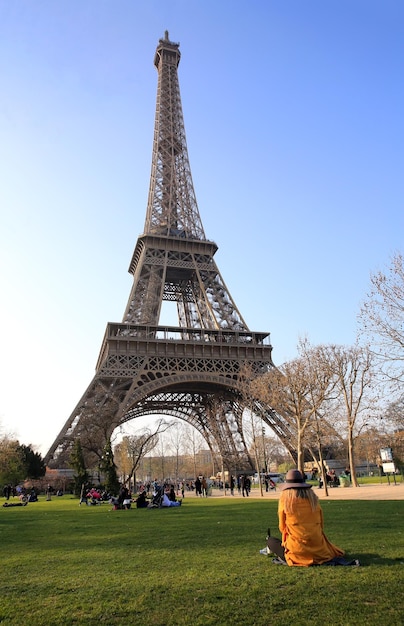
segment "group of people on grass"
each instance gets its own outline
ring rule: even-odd
[[[175,506],[181,506],[182,500],[178,500],[175,492],[174,485],[165,483],[161,486],[156,480],[150,485],[151,491],[150,496],[146,485],[139,485],[137,497],[133,498],[127,486],[122,486],[117,497],[112,496],[109,501],[113,506],[114,510],[123,509],[130,509],[132,504],[136,504],[136,508],[177,507]]]
[[[2,507],[13,506],[25,506],[29,502],[38,502],[38,497],[35,489],[33,488],[29,490],[23,486],[18,485],[17,487],[14,487],[10,484],[6,484],[3,489],[3,496],[6,500]],[[11,498],[16,498],[17,497],[19,502],[9,502]]]

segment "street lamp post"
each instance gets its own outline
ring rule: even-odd
[[[264,468],[266,473],[268,472],[267,463],[266,453],[265,444],[265,428],[263,425],[262,430],[262,434],[263,450]]]

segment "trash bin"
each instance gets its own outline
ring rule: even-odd
[[[340,487],[350,487],[350,480],[348,476],[340,475],[339,477]]]

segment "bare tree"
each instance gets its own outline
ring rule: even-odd
[[[315,412],[315,408],[310,404],[310,384],[307,379],[307,369],[305,359],[297,358],[276,369],[275,368],[251,381],[251,391],[254,397],[267,404],[286,419],[295,433],[296,438],[295,445],[297,453],[297,464],[300,471],[304,472],[304,441],[306,432]]]
[[[184,447],[184,424],[178,421],[172,422],[172,426],[169,431],[168,443],[170,451],[174,452],[175,466],[174,471],[175,475],[176,485],[178,488],[180,471],[184,465],[184,459],[183,455]]]
[[[404,431],[404,394],[397,399],[390,403],[389,404],[383,416],[384,421],[392,428],[399,431]]]
[[[382,365],[383,370],[390,380],[396,382],[404,382],[404,258],[402,254],[397,253],[392,259],[388,272],[379,271],[371,276],[371,289],[361,309],[359,318],[360,322],[361,332],[371,347],[372,351]]]
[[[377,397],[374,392],[375,375],[374,368],[374,357],[368,348],[357,345],[352,347],[336,346],[329,346],[328,350],[330,366],[334,374],[339,395],[338,401],[345,420],[347,430],[348,456],[352,482],[354,486],[358,486],[355,468],[354,439],[367,424],[376,407]]]
[[[165,439],[161,436],[158,441],[159,447],[159,451],[160,471],[163,482],[166,478],[166,469],[165,448]]]
[[[185,450],[190,456],[192,460],[193,474],[196,479],[198,473],[197,462],[197,456],[203,446],[204,440],[201,434],[192,426],[188,424],[185,424],[184,429],[184,438]]]
[[[318,458],[319,466],[322,476],[325,493],[328,495],[328,491],[323,454],[323,441],[329,432],[331,427],[326,418],[327,412],[331,402],[335,397],[336,378],[330,365],[329,350],[328,346],[322,346],[312,347],[307,339],[301,339],[299,342],[299,352],[305,363],[306,375],[307,394],[309,402],[313,412],[313,418],[309,427],[310,430],[314,435]],[[312,457],[316,459],[316,454],[311,447]]]
[[[99,470],[105,447],[110,440],[113,444],[113,429],[111,423],[111,414],[108,406],[94,406],[92,412],[89,411],[85,419],[81,421],[77,433],[75,432],[76,438],[80,438],[81,445],[86,465],[86,467]]]
[[[279,465],[286,462],[290,462],[290,457],[289,453],[287,449],[279,438],[274,435],[266,434],[266,427],[263,436],[264,455],[266,462],[266,467],[268,471],[272,471],[271,466],[273,466],[275,471],[277,470]]]
[[[391,447],[393,451],[393,455],[396,465],[402,469],[404,465],[404,395],[401,395],[400,397],[389,404],[384,412],[381,416],[381,422],[384,432],[386,440],[385,447]]]
[[[135,475],[136,471],[139,466],[142,459],[155,448],[159,441],[159,434],[170,428],[170,424],[161,419],[158,421],[154,431],[147,428],[136,435],[124,437],[121,443],[117,444],[114,451],[115,458],[119,469],[124,468],[125,474],[124,482],[130,482]]]
[[[129,446],[128,442],[129,436],[124,436],[122,440],[114,446],[113,451],[114,458],[119,476],[120,480],[125,484],[129,479],[132,469],[132,460],[131,456],[129,452]]]
[[[250,449],[255,461],[255,467],[258,478],[261,497],[263,497],[263,480],[260,460],[263,455],[262,429],[263,427],[261,419],[256,416],[252,410],[249,409],[244,413],[249,416],[249,420],[245,422],[245,431],[250,440]]]
[[[374,464],[381,466],[380,448],[391,447],[391,438],[388,434],[384,433],[374,426],[372,425],[365,425],[361,432],[357,436],[355,440],[355,454],[366,462],[368,474],[370,471],[370,467]]]
[[[256,376],[250,364],[244,364],[240,370],[239,385],[244,401],[246,408],[243,413],[243,431],[249,439],[249,443],[250,457],[252,453],[255,463],[255,469],[258,477],[260,493],[263,498],[263,478],[261,470],[260,456],[260,451],[264,451],[263,440],[263,424],[262,419],[257,416],[254,412],[255,401],[257,398],[257,389],[259,386],[259,392],[264,393],[265,386],[253,385]]]

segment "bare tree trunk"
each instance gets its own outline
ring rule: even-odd
[[[162,479],[163,483],[165,479],[165,475],[164,450],[163,442],[161,439],[161,465]]]
[[[263,497],[262,477],[261,476],[259,458],[258,453],[258,449],[256,432],[254,420],[254,414],[251,408],[249,409],[251,420],[252,435],[254,450],[254,454],[259,483],[261,497]]]
[[[262,497],[264,496],[263,489],[262,478],[261,474],[259,461],[258,454],[256,447],[255,448],[255,458],[258,475],[260,491],[261,498]]]
[[[325,496],[329,496],[328,489],[328,484],[326,478],[325,467],[322,449],[320,429],[319,428],[319,419],[316,415],[315,423],[315,427],[318,450],[319,461],[318,459],[319,467],[319,474],[323,480],[323,484]],[[310,449],[313,459],[315,459],[315,455]]]
[[[358,483],[356,475],[356,471],[354,457],[354,447],[352,427],[349,427],[348,434],[348,454],[352,485],[355,487],[359,487],[359,483]]]
[[[304,473],[304,458],[302,442],[302,435],[300,425],[298,425],[297,434],[297,468],[303,475]]]
[[[321,469],[321,473],[323,481],[324,491],[325,495],[328,497],[329,493],[328,492],[328,486],[327,479],[325,471],[325,466],[322,451],[321,441],[318,441],[319,457],[319,461]]]

